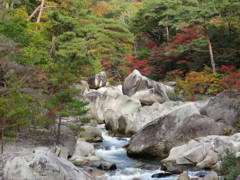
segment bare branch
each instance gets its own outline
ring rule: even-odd
[[[41,3],[39,11],[38,17],[36,22],[39,23],[40,23],[41,18],[43,11],[43,9],[45,1],[46,0],[42,0]]]
[[[39,11],[40,7],[40,4],[33,12],[29,17],[28,20],[32,20],[30,19]]]

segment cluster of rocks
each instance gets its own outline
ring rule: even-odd
[[[63,134],[61,141],[62,146],[51,148],[53,155],[47,148],[41,148],[33,150],[28,149],[26,152],[2,155],[0,161],[0,175],[8,179],[14,179],[14,177],[24,177],[28,173],[32,179],[36,179],[57,177],[57,179],[63,179],[67,176],[73,179],[77,176],[83,177],[83,179],[92,179],[91,171],[86,172],[77,168],[73,165],[82,166],[96,167],[103,170],[108,169],[115,169],[116,165],[105,162],[94,155],[94,146],[88,142],[100,142],[102,139],[100,128],[94,127],[97,123],[104,123],[112,135],[131,136],[130,144],[127,148],[128,155],[133,156],[147,157],[151,156],[165,158],[162,162],[178,165],[191,165],[200,168],[213,168],[217,167],[224,156],[227,148],[234,153],[240,152],[240,134],[236,134],[232,136],[223,136],[235,131],[236,124],[240,116],[240,93],[236,91],[226,91],[212,98],[203,101],[189,102],[179,102],[170,101],[167,94],[174,91],[175,82],[162,83],[151,80],[143,76],[135,69],[125,80],[122,86],[110,87],[105,87],[107,83],[106,73],[102,72],[89,78],[88,82],[82,81],[72,86],[73,89],[81,89],[82,91],[76,98],[80,100],[89,101],[88,107],[89,109],[87,116],[98,122],[84,126],[85,131],[80,132],[78,139],[72,134],[68,128],[63,126],[61,131]],[[10,172],[9,169],[11,164],[17,167],[14,171]],[[20,170],[21,164],[26,162],[27,166]],[[184,173],[178,177],[181,180],[181,176],[188,179]],[[66,160],[69,156],[72,164]],[[64,173],[69,171],[69,176]]]
[[[212,135],[204,137],[200,137],[190,141],[186,144],[172,148],[169,155],[166,159],[162,160],[162,162],[171,163],[177,165],[186,165],[195,166],[200,169],[207,168],[215,169],[219,169],[221,160],[225,157],[227,153],[236,153],[237,156],[240,156],[240,133],[237,133],[232,136],[226,136]]]
[[[149,157],[150,156],[165,158],[169,155],[170,150],[174,147],[184,145],[189,151],[196,147],[203,154],[205,153],[201,147],[210,146],[213,152],[219,152],[216,154],[221,154],[226,148],[230,148],[229,143],[223,143],[227,141],[221,141],[222,150],[218,151],[217,146],[212,146],[212,142],[220,142],[220,139],[229,137],[222,136],[235,131],[236,124],[240,115],[240,93],[236,91],[226,91],[221,93],[214,97],[202,101],[190,102],[179,102],[170,101],[167,95],[167,91],[174,92],[174,82],[162,83],[151,80],[143,76],[135,69],[125,80],[122,87],[99,87],[93,86],[95,90],[84,94],[80,97],[90,102],[89,106],[91,115],[101,123],[105,122],[106,126],[112,135],[132,136],[127,151],[128,155],[133,156]],[[197,157],[202,160],[193,161],[192,165],[196,165],[200,168],[213,167],[222,159],[220,155],[216,161],[215,156],[209,152],[207,156]],[[196,138],[200,139],[210,135],[215,135],[215,140],[209,141],[205,140],[199,141],[200,145],[195,144],[195,146],[191,147],[183,144],[190,142],[197,142]],[[97,74],[94,83],[99,84],[97,79],[102,80]],[[238,152],[238,148],[231,148],[232,152]],[[203,157],[209,159],[203,162]],[[186,154],[178,154],[183,157]],[[238,144],[240,140],[235,140]],[[184,153],[187,153],[185,149]]]

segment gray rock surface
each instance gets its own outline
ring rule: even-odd
[[[200,113],[201,111],[201,114],[205,115],[211,118],[215,121],[218,122],[222,122],[227,125],[229,125],[233,127],[235,127],[238,120],[239,120],[240,114],[240,92],[238,91],[224,91],[211,99],[206,106],[202,107]]]
[[[222,134],[225,128],[224,124],[216,122],[206,116],[200,115],[198,109],[195,104],[190,102],[182,105],[181,107],[174,110],[170,113],[155,120],[147,124],[134,135],[132,136],[127,152],[129,155],[138,156],[153,156],[165,158],[168,154],[171,148],[183,144],[191,139],[196,138],[200,136],[206,136],[212,134]]]
[[[138,131],[145,125],[150,122],[158,118],[163,117],[175,111],[181,111],[182,107],[185,107],[187,103],[189,108],[189,111],[193,110],[195,114],[196,113],[199,113],[194,104],[195,103],[189,102],[185,103],[181,102],[177,102],[169,101],[161,104],[157,102],[156,102],[150,106],[145,106],[138,108],[135,112],[124,115],[121,115],[117,113],[112,110],[108,110],[104,115],[104,117],[106,125],[112,134],[120,134],[130,136],[134,134]]]
[[[70,161],[74,164],[78,166],[89,166],[94,162],[102,161],[102,159],[98,157],[95,156],[94,146],[91,144],[87,142],[86,142],[80,138],[79,138],[76,145],[75,151],[73,155],[69,160]]]
[[[169,100],[169,99],[166,93],[168,91],[166,90],[173,91],[173,87],[168,86],[158,82],[151,80],[144,76],[142,76],[138,70],[134,70],[125,80],[123,84],[123,94],[131,97],[132,96],[139,99],[143,104],[147,104],[148,105],[152,104],[157,101],[161,103],[162,103]]]
[[[98,72],[100,73],[96,74],[88,79],[88,82],[89,86],[91,89],[95,89],[106,86],[107,82],[107,76],[105,72]]]
[[[4,154],[0,156],[0,179],[9,180],[18,180],[16,179],[32,180],[77,180],[81,179],[86,180],[91,180],[93,179],[90,175],[78,168],[68,161],[64,159],[56,157],[54,154],[52,154],[48,148],[37,148],[30,150],[26,151],[17,153]]]
[[[240,151],[240,133],[237,133],[230,137],[228,136],[224,136],[212,135],[204,137],[200,137],[190,141],[188,143],[181,146],[175,147],[171,149],[169,156],[165,159],[164,158],[163,162],[169,162],[173,163],[177,165],[191,165],[201,169],[204,168],[212,168],[216,167],[221,160],[225,157],[227,151],[234,153],[236,153]]]
[[[104,119],[104,112],[109,109],[111,109],[118,113],[123,115],[131,113],[137,110],[141,105],[140,101],[121,94],[121,92],[118,87],[114,87],[116,88],[103,88],[106,90],[102,90],[94,92],[89,93],[85,95],[85,100],[89,102],[88,108],[90,109],[88,113],[92,115],[92,117],[98,121],[98,123],[103,123]]]
[[[78,156],[89,156],[94,154],[94,146],[91,144],[87,142],[86,142],[79,138],[77,141],[76,148],[75,146],[75,151],[72,157],[72,159],[73,159]]]
[[[178,180],[191,180],[187,173],[186,172],[182,172],[184,173],[181,173],[177,179]]]
[[[204,180],[219,180],[218,175],[215,171],[211,171],[205,175],[203,179]]]
[[[84,130],[82,131],[80,131],[79,136],[89,142],[101,142],[102,140],[102,133],[101,129],[100,129],[96,127],[87,126],[83,126]]]

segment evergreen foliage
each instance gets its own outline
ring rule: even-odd
[[[4,141],[14,141],[17,137],[19,132],[28,130],[24,133],[26,134],[28,133],[37,127],[45,127],[53,123],[53,121],[43,118],[42,113],[41,114],[42,109],[40,105],[36,102],[34,102],[32,98],[27,94],[22,92],[21,89],[24,83],[24,82],[20,80],[13,77],[5,83],[5,88],[1,91],[3,92],[0,97],[0,115],[1,139],[2,143],[1,148],[1,154],[3,151]]]

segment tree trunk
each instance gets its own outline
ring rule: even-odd
[[[39,5],[33,12],[29,17],[28,20],[32,20],[31,19],[39,10],[41,5]]]
[[[206,16],[204,16],[204,23],[203,27],[205,35],[206,40],[207,40],[209,52],[211,65],[213,73],[216,73],[215,62],[213,54],[212,46],[208,33],[208,27],[206,25]],[[201,7],[204,8],[203,0],[200,0]]]
[[[169,28],[170,27],[166,26],[166,31],[167,43],[169,42]],[[168,16],[166,16],[167,21],[168,20]]]
[[[51,48],[49,52],[49,53],[53,58],[55,55],[56,47],[56,43],[55,42],[56,36],[53,35],[52,38],[52,43]]]
[[[211,65],[213,73],[216,73],[215,62],[213,54],[212,45],[210,39],[208,35],[208,32],[207,34],[206,32],[205,37],[208,43],[209,52]]]
[[[60,130],[61,126],[62,117],[60,115],[58,125],[58,133],[57,138],[58,144],[60,141],[61,129]]]
[[[6,120],[5,115],[3,118],[3,122],[1,136],[1,154],[3,154],[4,143],[5,139],[4,135]]]
[[[37,23],[40,23],[41,17],[43,12],[43,8],[44,6],[45,0],[41,0],[41,3],[38,16],[37,21]]]

